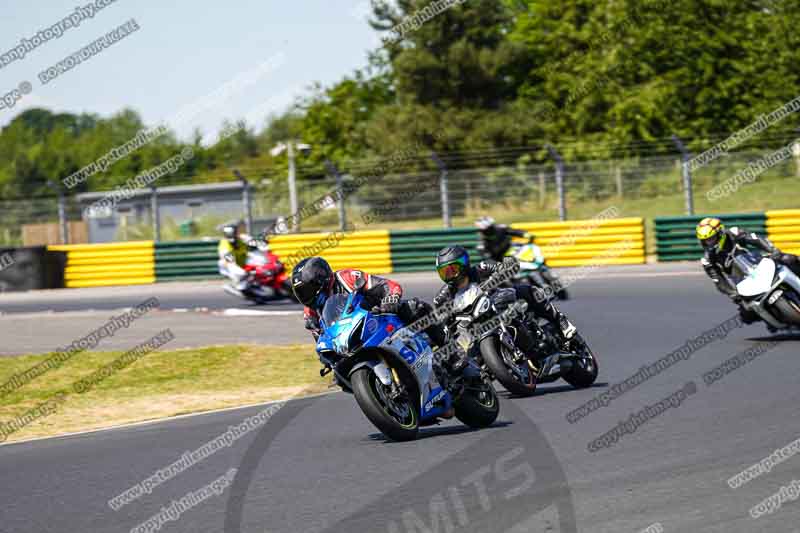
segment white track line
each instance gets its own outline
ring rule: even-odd
[[[702,272],[692,271],[688,271],[684,272],[675,272],[653,273],[641,273],[619,274],[608,274],[596,276],[589,276],[583,279],[588,281],[595,280],[611,279],[630,278],[643,278],[666,277],[683,277],[691,275],[698,275],[696,276],[706,275]]]
[[[286,316],[301,315],[303,312],[299,310],[283,311],[275,311],[257,310],[247,309],[229,308],[217,314],[221,314],[225,316]]]

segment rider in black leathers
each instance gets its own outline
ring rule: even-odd
[[[483,217],[474,223],[479,230],[480,240],[477,249],[485,258],[501,263],[507,251],[512,247],[512,237],[521,237],[530,240],[533,236],[529,233],[523,230],[514,229],[506,225],[497,224],[493,218],[489,217]]]
[[[526,231],[515,229],[503,224],[497,224],[492,217],[483,217],[474,223],[479,229],[480,241],[477,248],[483,257],[494,261],[501,262],[513,244],[512,237],[519,237],[527,239],[530,243],[534,243],[534,235]],[[561,286],[560,280],[545,265],[540,270],[540,274],[556,293],[559,299],[567,299],[568,295],[565,288]]]
[[[453,298],[458,291],[472,282],[482,283],[494,274],[517,266],[518,262],[514,257],[505,257],[502,263],[489,260],[483,261],[475,266],[470,266],[468,251],[460,246],[442,248],[437,256],[436,265],[440,278],[446,283],[434,298],[433,302],[435,307],[441,307]],[[561,341],[565,343],[574,337],[577,331],[574,325],[551,303],[541,289],[525,284],[517,284],[513,286],[517,300],[524,300],[528,305],[528,309],[550,322],[561,335]]]

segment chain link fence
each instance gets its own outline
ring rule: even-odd
[[[342,169],[345,194],[341,195],[346,223],[361,229],[441,227],[449,221],[450,226],[469,226],[479,216],[490,215],[503,222],[558,220],[560,202],[553,163],[534,165],[490,165],[467,168],[415,170],[358,178],[359,174]],[[653,156],[621,159],[591,160],[565,163],[563,185],[567,219],[588,218],[614,204],[624,216],[650,217],[687,214],[681,160],[676,156]],[[799,207],[800,197],[797,186],[800,175],[800,153],[772,165],[727,195],[711,195],[707,193],[773,150],[754,150],[726,155],[691,173],[695,213],[727,213]],[[227,198],[200,186],[177,208],[159,207],[160,240],[217,238],[219,225],[232,219],[248,217],[241,184],[229,183]],[[53,235],[60,235],[59,199],[51,197],[0,201],[0,245],[17,246],[50,236],[46,242],[54,244]],[[64,218],[69,222],[70,242],[94,242],[151,239],[155,238],[149,194],[143,191],[139,204],[115,206],[107,218],[115,221],[115,231],[103,233],[101,241],[93,227],[82,233],[81,224],[90,225],[82,204],[74,197],[64,198]],[[335,177],[301,171],[298,177],[298,202],[301,207],[315,205],[320,209],[305,210],[296,230],[301,231],[330,230],[340,227],[340,212]],[[254,231],[264,229],[279,217],[290,215],[289,192],[285,177],[255,183],[250,190],[250,210]]]

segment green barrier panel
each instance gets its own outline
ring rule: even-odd
[[[746,213],[744,214],[707,215],[700,215],[676,217],[661,217],[655,218],[656,250],[659,261],[699,260],[703,254],[702,248],[695,236],[695,227],[702,219],[710,216],[720,218],[727,227],[738,226],[757,233],[766,234],[766,213]]]
[[[177,242],[155,243],[155,263],[156,281],[162,281],[205,279],[218,277],[217,259],[217,241],[183,241]]]
[[[472,228],[454,228],[456,229],[420,230],[390,230],[390,244],[393,272],[410,272],[435,271],[435,258],[438,251],[447,246],[458,245],[464,246],[470,252],[470,256],[473,261],[479,260],[480,256],[476,249],[478,242],[477,230]]]

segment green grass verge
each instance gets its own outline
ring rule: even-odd
[[[71,385],[119,357],[124,352],[88,352],[80,353],[60,367],[42,375],[0,399],[0,416],[3,426],[61,392],[67,393],[53,413],[40,417],[7,436],[9,441],[88,430],[209,410],[287,398],[329,390],[330,379],[321,379],[318,372],[320,367],[312,345],[274,346],[236,345],[153,351],[97,384],[93,389],[81,394],[74,391]],[[0,385],[12,376],[32,367],[52,354],[0,358]]]

